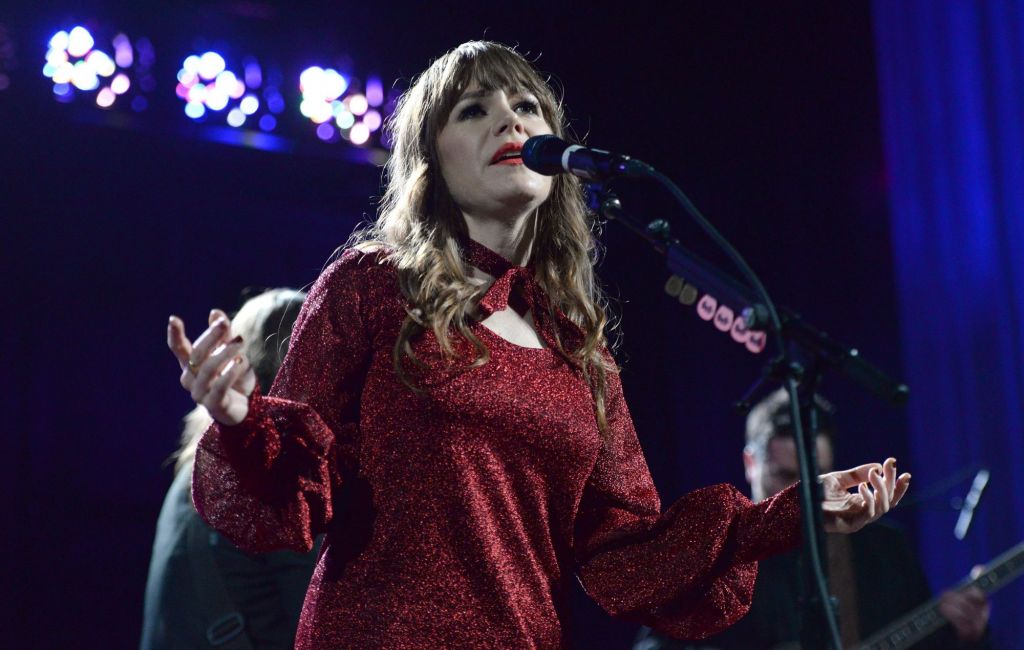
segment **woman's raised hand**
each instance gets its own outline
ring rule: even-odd
[[[851,533],[876,520],[895,506],[907,491],[912,476],[907,473],[896,476],[896,459],[890,458],[881,464],[875,463],[862,465],[852,469],[824,474],[819,477],[823,490],[823,503],[824,527],[827,532],[842,533]],[[856,492],[848,491],[856,486]]]
[[[244,343],[240,337],[231,338],[230,322],[225,313],[215,309],[210,312],[208,328],[193,343],[186,337],[184,323],[176,316],[170,316],[167,332],[167,344],[177,359],[181,368],[180,382],[196,402],[206,408],[214,419],[225,425],[236,425],[246,418],[249,407],[249,397],[256,385],[256,377],[243,351]]]

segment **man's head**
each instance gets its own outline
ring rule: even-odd
[[[760,402],[751,410],[746,423],[746,446],[743,453],[746,478],[751,487],[752,499],[758,502],[779,492],[798,480],[799,470],[788,395],[784,389],[779,389]],[[835,431],[832,415],[832,405],[816,394],[815,401],[818,422],[816,439],[819,468],[824,472],[832,471],[833,463],[833,448],[832,441]]]

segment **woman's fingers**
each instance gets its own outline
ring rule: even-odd
[[[185,334],[184,325],[179,317],[173,315],[169,317],[167,329],[167,345],[181,365],[183,370],[187,366],[187,362],[192,351],[192,346]]]
[[[876,506],[876,500],[866,482],[861,482],[858,487],[858,492],[862,500],[865,513],[869,522],[875,518]]]
[[[244,343],[240,336],[230,340],[230,322],[225,313],[217,308],[209,312],[209,328],[193,342],[186,337],[184,323],[176,316],[169,316],[167,335],[168,346],[174,354],[182,370],[180,382],[198,404],[205,406],[212,416],[221,423],[232,425],[241,422],[248,413],[248,396],[255,385],[255,376],[242,350]]]
[[[875,511],[879,516],[889,510],[890,506],[890,498],[891,494],[885,477],[881,471],[873,470],[870,476],[870,483],[874,491],[875,503]]]
[[[212,406],[226,409],[228,405],[227,396],[229,391],[244,375],[249,368],[246,358],[240,354],[230,358],[223,371],[211,382],[206,398],[209,403],[208,408]]]
[[[194,341],[189,359],[189,368],[196,374],[209,356],[230,334],[230,322],[225,316],[218,316],[203,333]]]
[[[896,459],[891,457],[882,464],[882,472],[884,477],[887,490],[890,496],[894,494],[897,475],[896,470]]]
[[[204,404],[215,419],[225,424],[234,425],[244,420],[248,412],[248,397],[238,390],[237,386],[251,371],[248,361],[242,354],[231,359],[220,376],[215,379],[211,385]]]
[[[892,506],[895,507],[907,492],[912,476],[908,473],[903,473],[897,479],[892,502]]]
[[[211,389],[212,383],[222,375],[226,367],[241,351],[243,343],[240,336],[233,340],[214,349],[203,363],[199,366],[190,392],[194,400],[198,403],[204,402],[207,394]]]
[[[844,490],[852,488],[866,482],[870,479],[872,470],[881,470],[881,465],[877,463],[869,463],[847,470],[833,473],[837,476],[839,487]]]
[[[192,349],[192,344],[185,334],[184,323],[179,317],[172,315],[169,319],[167,330],[167,344],[177,360],[181,370],[179,381],[180,385],[186,390],[191,391],[194,377],[188,364]]]

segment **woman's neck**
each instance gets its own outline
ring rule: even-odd
[[[508,220],[500,220],[488,218],[479,218],[468,214],[464,214],[470,238],[497,253],[514,264],[524,266],[529,262],[536,229],[536,210],[519,218]]]

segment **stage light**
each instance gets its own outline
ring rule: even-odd
[[[48,43],[49,49],[52,51],[63,51],[67,50],[69,42],[69,35],[67,31],[61,30],[54,34]]]
[[[182,62],[182,71],[194,76],[198,76],[200,58],[195,55],[190,55]],[[181,80],[181,72],[179,72],[179,80]]]
[[[370,108],[363,117],[363,123],[366,124],[370,132],[375,132],[382,126],[382,117],[378,111],[371,109]]]
[[[359,80],[329,67],[309,66],[299,76],[299,88],[302,94],[302,100],[299,107],[301,114],[317,125],[316,134],[322,140],[334,142],[341,138],[357,146],[373,145],[374,133],[380,130],[384,118],[383,113],[386,100],[384,86],[378,77],[370,77],[363,88]],[[329,123],[333,124],[331,132],[321,126]],[[330,132],[331,137],[325,137]]]
[[[209,86],[204,101],[208,109],[215,111],[221,111],[225,109],[229,102],[230,98],[227,92],[222,88],[218,86]]]
[[[74,65],[66,61],[59,64],[53,68],[49,75],[56,84],[69,84],[74,74]],[[44,75],[49,71],[44,66]]]
[[[285,109],[286,105],[282,95],[276,91],[269,91],[266,95],[267,106],[271,113],[278,114],[282,113]]]
[[[131,85],[128,76],[123,73],[119,73],[111,82],[110,88],[114,94],[121,95],[128,91]]]
[[[382,105],[384,101],[384,90],[383,85],[380,79],[376,77],[371,77],[367,80],[366,89],[366,98],[369,105],[374,107],[378,107]]]
[[[194,120],[215,120],[222,114],[225,123],[234,128],[242,128],[248,124],[252,129],[258,124],[263,131],[270,131],[277,127],[277,119],[263,120],[266,111],[279,112],[284,109],[284,100],[279,91],[268,82],[281,75],[272,69],[267,75],[255,56],[245,56],[240,62],[229,53],[208,51],[203,53],[191,54],[183,59],[177,75],[176,95],[186,103],[186,114]]]
[[[117,66],[124,68],[129,68],[132,64],[134,60],[134,55],[130,41],[124,33],[119,33],[114,37],[113,42],[115,53],[114,60]]]
[[[362,145],[369,141],[370,131],[365,123],[360,122],[352,126],[349,136],[353,144]]]
[[[86,61],[78,61],[74,66],[71,81],[71,83],[80,90],[89,91],[97,89],[100,84],[95,68]]]
[[[91,50],[85,57],[85,62],[91,66],[99,76],[108,77],[113,75],[116,69],[115,61],[106,54],[100,50]]]
[[[342,129],[348,129],[352,128],[356,120],[354,115],[347,111],[345,111],[336,116],[337,125]]]
[[[321,140],[328,141],[336,137],[336,129],[329,123],[321,123],[316,130],[316,134]]]
[[[348,98],[348,108],[355,116],[361,116],[365,114],[368,108],[368,103],[366,97],[360,94],[356,94]]]
[[[191,102],[186,103],[185,110],[186,115],[194,120],[203,117],[206,111],[204,104],[200,102]]]
[[[269,114],[264,114],[259,120],[258,124],[261,130],[269,132],[275,128],[277,123],[276,119],[273,115]]]
[[[138,39],[134,47],[127,35],[118,31],[108,40],[115,56],[111,56],[102,44],[107,42],[102,29],[95,34],[83,26],[77,25],[68,30],[58,30],[49,40],[42,73],[53,81],[55,97],[62,102],[73,101],[76,92],[86,93],[97,91],[94,101],[96,106],[109,110],[116,103],[118,97],[124,95],[137,86],[141,90],[133,94],[139,95],[156,84],[149,70],[155,59],[152,47],[146,39]],[[148,102],[137,102],[132,99],[132,107],[147,106]]]
[[[199,57],[198,65],[196,71],[202,79],[209,81],[215,79],[219,74],[225,70],[226,63],[221,55],[210,50]]]
[[[95,44],[94,38],[87,29],[81,26],[76,26],[69,32],[65,46],[70,56],[79,57],[83,57],[92,49]]]
[[[247,87],[252,88],[259,88],[262,84],[262,70],[255,58],[249,57],[243,62],[244,76],[244,80]]]
[[[186,98],[189,103],[197,103],[201,104],[205,102],[206,96],[206,88],[204,84],[200,83],[186,90]]]
[[[246,115],[253,115],[259,108],[259,101],[257,97],[253,95],[247,95],[241,99],[239,107],[242,112]]]
[[[116,95],[110,87],[104,87],[97,93],[96,100],[97,105],[103,108],[107,108],[111,107],[116,99]]]

